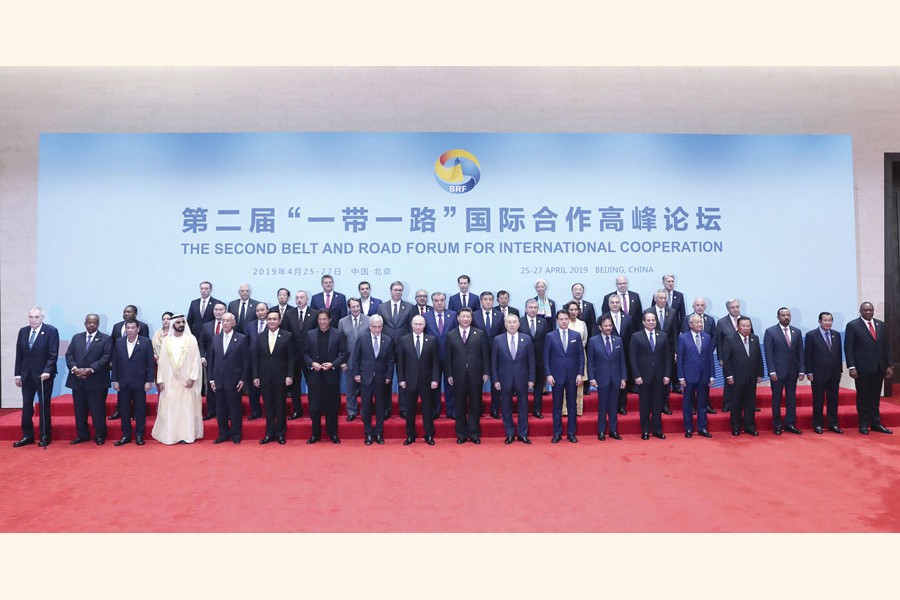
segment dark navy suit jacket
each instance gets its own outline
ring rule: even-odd
[[[446,335],[453,329],[458,327],[457,316],[456,312],[449,310],[445,310],[443,314],[443,332],[438,332],[437,319],[437,313],[433,311],[427,313],[424,317],[426,325],[425,332],[437,339],[440,350],[440,356],[443,361],[446,355]]]
[[[457,293],[448,298],[447,308],[451,311],[458,313],[462,306],[461,293]],[[467,295],[467,306],[473,310],[473,312],[480,309],[480,301],[479,294],[469,292]]]
[[[767,366],[767,373],[776,373],[779,379],[794,378],[801,374],[805,374],[805,356],[803,350],[803,338],[800,330],[793,326],[789,326],[791,337],[791,344],[789,348],[781,324],[766,329],[764,336],[765,361]]]
[[[596,381],[599,387],[604,387],[614,383],[618,387],[622,380],[627,379],[627,373],[623,339],[616,335],[610,335],[611,354],[607,354],[604,341],[604,337],[601,332],[589,340],[587,349],[588,355],[588,366],[589,380]]]
[[[677,349],[677,366],[678,378],[692,384],[701,383],[708,383],[715,375],[715,360],[713,355],[714,345],[713,338],[705,332],[700,332],[701,344],[701,351],[697,351],[693,332],[689,331],[681,334],[678,338]]]
[[[227,389],[234,390],[239,382],[243,381],[246,386],[250,376],[250,361],[248,340],[246,336],[234,330],[228,348],[224,348],[224,333],[215,336],[207,352],[209,379],[216,382],[216,390],[223,390]]]
[[[331,319],[331,328],[336,329],[341,318],[349,314],[348,309],[346,296],[340,292],[332,291],[332,295],[329,312]],[[309,307],[316,311],[325,309],[324,292],[320,292],[312,296],[309,303]]]
[[[54,327],[43,322],[31,349],[27,346],[31,331],[31,326],[24,326],[19,330],[16,349],[15,366],[15,376],[25,379],[31,378],[33,381],[39,378],[42,373],[47,373],[52,376],[56,376],[59,345],[59,337],[58,330]]]
[[[548,333],[544,341],[544,376],[553,376],[556,385],[561,386],[570,381],[574,381],[577,375],[583,374],[585,365],[585,355],[580,334],[572,330],[568,330],[568,343],[567,348],[563,348],[559,330],[554,330]]]
[[[116,342],[112,354],[112,381],[118,383],[120,387],[128,387],[135,388],[154,381],[154,367],[155,363],[151,339],[139,335],[131,357],[128,356],[127,345],[127,338],[119,338]]]
[[[516,356],[512,357],[509,346],[509,334],[505,332],[495,337],[492,343],[491,363],[493,383],[500,383],[502,391],[510,391],[514,388],[521,392],[528,392],[528,382],[535,383],[535,360],[534,347],[531,337],[520,332],[516,332]]]
[[[82,332],[73,336],[65,355],[67,367],[69,371],[66,386],[72,389],[82,389],[96,391],[107,390],[110,386],[109,370],[112,353],[112,346],[111,337],[97,330],[89,348],[85,349],[86,332]],[[83,380],[70,372],[73,367],[85,368],[89,367],[93,369],[94,373]]]
[[[818,326],[817,327],[806,334],[805,351],[805,360],[806,372],[813,375],[817,379],[821,378],[823,382],[842,372],[841,334],[830,329],[828,333],[831,340],[831,348],[830,351]]]
[[[376,379],[382,382],[392,377],[394,368],[395,354],[394,341],[388,336],[381,334],[380,339],[379,355],[375,357],[371,332],[362,332],[358,335],[349,365],[348,373],[352,377],[360,376],[362,385],[371,385]]]

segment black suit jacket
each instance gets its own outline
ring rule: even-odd
[[[296,321],[296,316],[297,308],[288,304],[285,309],[280,326],[281,329],[284,329],[296,335],[298,332],[293,330],[293,325]],[[276,303],[273,305],[268,305],[270,309],[272,308],[276,308],[280,310],[281,307]]]
[[[27,343],[31,333],[31,326],[23,327],[19,330],[16,347],[15,368],[14,376],[24,379],[30,378],[35,381],[43,373],[48,373],[52,377],[56,375],[59,346],[59,337],[58,330],[53,326],[43,323],[30,350]]]
[[[490,329],[486,328],[483,308],[473,313],[473,319],[472,324],[486,333],[489,339],[492,339],[498,335],[505,332],[505,327],[502,312],[496,308],[491,308],[491,325]]]
[[[884,322],[873,318],[873,324],[876,334],[876,339],[872,338],[871,334],[862,318],[858,318],[849,322],[845,331],[845,355],[848,369],[855,368],[858,373],[870,373],[883,372],[893,364],[891,353],[887,337],[887,330]]]
[[[750,352],[749,357],[744,348],[743,341],[740,335],[736,333],[721,338],[722,342],[718,349],[722,351],[720,357],[723,361],[723,373],[725,378],[734,377],[734,384],[741,385],[756,384],[758,379],[763,376],[763,361],[760,348],[759,338],[754,334],[749,335],[749,344]]]
[[[384,323],[383,333],[394,340],[398,340],[405,335],[411,333],[411,327],[410,323],[412,318],[416,313],[413,309],[413,305],[408,302],[401,300],[396,321],[392,317],[392,303],[390,299],[380,304],[377,311],[378,315],[382,316]]]
[[[301,360],[305,350],[305,345],[308,332],[318,327],[317,322],[317,311],[313,309],[308,305],[304,310],[304,317],[302,321],[300,319],[300,310],[296,308],[292,311],[285,311],[285,317],[282,326],[293,334],[297,348],[297,358]]]
[[[446,349],[446,363],[448,375],[454,378],[454,385],[462,385],[467,371],[472,378],[481,378],[490,372],[490,344],[484,332],[474,327],[469,328],[466,344],[462,342],[460,331],[458,327],[447,334]]]
[[[415,333],[400,338],[395,351],[398,376],[398,381],[405,381],[408,389],[417,389],[421,391],[430,390],[431,382],[440,382],[440,348],[436,338],[425,333],[422,334],[422,347],[420,356],[416,357],[415,341],[414,343]]]
[[[652,350],[644,327],[632,334],[629,346],[629,355],[633,379],[642,378],[645,385],[653,381],[662,382],[663,377],[668,377],[672,369],[672,353],[669,349],[669,340],[666,333],[655,331],[655,344]]]
[[[269,351],[269,330],[265,331],[256,338],[256,354],[252,370],[254,379],[259,379],[263,385],[274,382],[276,386],[284,386],[284,378],[289,377],[293,378],[295,374],[294,369],[296,361],[296,347],[292,333],[279,328],[273,352]]]
[[[111,339],[111,343],[114,347],[116,340],[121,337],[125,337],[122,332],[125,322],[124,320],[115,324],[112,329],[110,335]],[[149,326],[145,323],[137,319],[138,327],[138,336],[150,337]]]
[[[89,348],[85,349],[86,332],[79,333],[72,338],[65,355],[67,367],[69,371],[66,386],[72,389],[82,389],[95,391],[108,390],[110,383],[109,370],[112,354],[112,346],[111,337],[97,330]],[[90,367],[95,372],[82,380],[70,372],[74,367],[83,368]]]
[[[371,332],[366,331],[359,334],[356,341],[348,367],[348,372],[351,377],[361,376],[361,385],[370,385],[374,382],[383,381],[392,378],[395,362],[395,350],[393,340],[382,333],[380,340],[379,354],[375,358]]]
[[[243,327],[246,322],[251,322],[257,320],[255,313],[256,306],[259,302],[257,300],[250,298],[247,302],[244,319],[242,322],[240,318],[240,310],[241,300],[239,299],[232,300],[228,305],[227,312],[233,314],[235,318],[236,324],[234,329],[240,333],[244,333]]]
[[[211,296],[208,299],[206,309],[202,317],[200,314],[200,298],[195,299],[191,302],[186,320],[189,327],[193,335],[199,339],[202,324],[214,320],[213,307],[218,303],[223,302]]]
[[[328,344],[324,354],[319,353],[317,338],[319,331],[318,327],[314,330],[307,332],[306,343],[304,354],[304,364],[306,368],[305,374],[309,385],[313,386],[318,383],[340,384],[341,366],[347,362],[347,352],[344,344],[343,337],[337,329],[328,329]],[[334,368],[327,371],[314,371],[311,366],[313,362],[324,363],[329,362],[333,364]]]
[[[139,335],[131,356],[128,356],[127,345],[127,338],[119,338],[116,342],[112,352],[112,381],[118,383],[120,388],[125,386],[133,388],[140,387],[147,383],[154,383],[155,363],[151,339]]]
[[[224,348],[224,332],[214,337],[209,347],[207,356],[208,362],[209,379],[216,382],[216,390],[234,390],[239,382],[248,383],[251,371],[248,341],[246,336],[234,330],[228,347]]]
[[[806,334],[805,343],[805,357],[806,373],[824,381],[829,379],[833,376],[842,372],[842,350],[841,334],[832,330],[827,331],[831,341],[831,349],[829,349],[820,330],[818,326]]]
[[[331,328],[336,329],[341,318],[349,314],[347,303],[347,299],[345,295],[336,291],[332,291],[332,295],[329,312],[331,319]],[[312,296],[309,302],[309,306],[315,311],[317,311],[325,308],[324,295],[323,291]]]
[[[640,320],[640,316],[643,312],[642,303],[639,295],[629,289],[628,293],[629,307],[622,306],[621,310],[628,313],[633,319]],[[611,296],[618,295],[619,291],[613,291],[605,296],[601,307],[602,313],[606,313],[610,311],[608,301]]]
[[[535,335],[532,336],[528,319],[528,315],[520,316],[520,323],[519,332],[531,338],[533,342],[533,348],[536,360],[536,367],[538,371],[542,371],[543,363],[543,348],[545,339],[547,334],[550,329],[548,326],[547,321],[539,316],[535,316]]]

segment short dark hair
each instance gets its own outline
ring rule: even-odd
[[[818,321],[821,322],[824,316],[829,316],[833,317],[832,313],[825,311],[819,313],[818,317]]]

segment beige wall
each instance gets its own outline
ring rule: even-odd
[[[857,247],[846,249],[857,254],[859,298],[873,301],[883,315],[883,153],[900,151],[900,69],[896,68],[640,68],[230,68],[0,69],[0,391],[4,407],[21,405],[21,398],[13,383],[14,343],[28,306],[47,300],[35,298],[35,245],[39,133],[47,132],[390,131],[714,133],[757,134],[850,134],[853,138]],[[790,257],[792,268],[803,269],[803,257]]]

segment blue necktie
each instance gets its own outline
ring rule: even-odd
[[[655,351],[655,336],[653,332],[651,332],[650,335],[650,341],[651,351]]]
[[[29,348],[30,349],[32,348],[36,337],[36,330],[32,329],[28,342]]]
[[[610,338],[607,336],[603,336],[605,337],[605,341],[606,349],[608,356],[611,356],[611,349]]]

